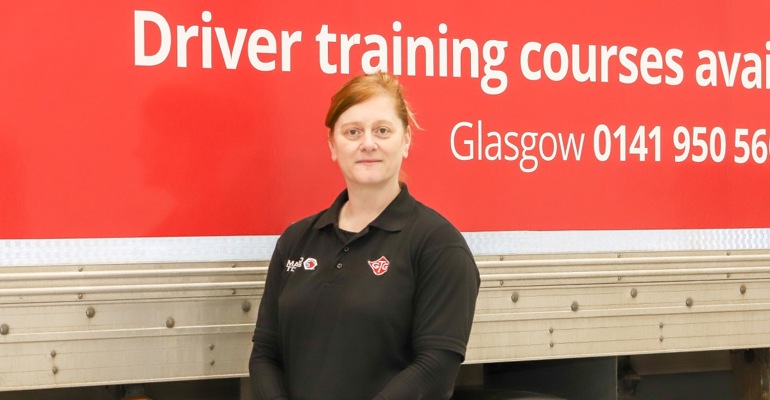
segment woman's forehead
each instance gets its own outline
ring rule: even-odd
[[[374,122],[378,121],[397,122],[401,122],[397,113],[394,99],[387,95],[378,95],[352,106],[342,113],[338,119],[337,124],[343,124],[353,122]]]

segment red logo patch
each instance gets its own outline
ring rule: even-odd
[[[375,275],[379,276],[384,274],[388,269],[389,265],[389,261],[383,256],[378,259],[379,260],[373,261],[368,261],[369,264],[373,271]]]
[[[303,268],[306,270],[313,270],[317,267],[318,263],[316,259],[314,258],[309,258],[303,262]]]

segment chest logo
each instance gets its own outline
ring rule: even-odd
[[[303,268],[306,270],[314,270],[318,265],[318,261],[314,258],[309,258],[303,262]]]
[[[387,272],[390,262],[383,256],[378,259],[374,261],[368,261],[369,266],[371,267],[375,275],[380,276]]]
[[[304,257],[303,257],[298,260],[299,261],[288,260],[286,266],[286,271],[289,272],[294,272],[296,268],[301,267],[303,263]]]

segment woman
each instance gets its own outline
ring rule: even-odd
[[[347,186],[329,209],[290,225],[279,239],[270,263],[257,320],[250,363],[250,378],[257,398],[302,400],[423,399],[450,399],[470,332],[480,278],[475,262],[461,234],[439,214],[414,199],[399,178],[402,160],[407,157],[412,136],[409,121],[415,122],[396,79],[384,73],[354,77],[334,95],[326,119],[332,160],[337,162]]]

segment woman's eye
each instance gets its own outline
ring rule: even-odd
[[[380,127],[375,130],[375,134],[379,135],[380,136],[386,136],[390,134],[390,129],[386,127]]]
[[[349,128],[351,129],[348,129],[343,133],[347,136],[357,136],[360,134],[360,130],[353,128]]]

